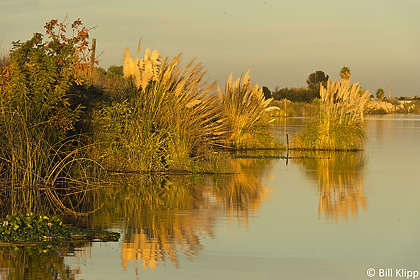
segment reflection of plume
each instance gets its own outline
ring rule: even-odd
[[[116,220],[124,221],[126,230],[121,253],[123,269],[127,269],[131,260],[136,268],[138,263],[145,269],[157,267],[159,263],[170,261],[178,266],[180,253],[184,255],[189,259],[197,258],[202,247],[199,240],[206,236],[214,237],[214,228],[221,211],[229,217],[234,216],[237,222],[244,224],[247,228],[249,215],[259,211],[263,198],[267,196],[267,192],[260,182],[261,174],[267,170],[267,161],[251,159],[238,159],[233,161],[236,175],[198,176],[174,176],[144,175],[121,178],[121,182],[116,182],[117,188],[103,190],[101,197],[106,201],[101,209],[95,215],[95,219],[99,226],[107,225]]]
[[[209,188],[204,188],[201,183],[188,176],[179,176],[172,178],[155,175],[141,175],[121,179],[126,183],[118,188],[105,191],[102,197],[108,197],[108,201],[97,214],[107,220],[124,220],[126,229],[121,255],[124,269],[128,267],[129,261],[133,261],[136,268],[137,261],[141,261],[141,265],[144,269],[149,268],[155,268],[159,262],[172,261],[177,267],[180,252],[191,259],[196,258],[202,247],[199,240],[202,235],[213,236],[213,229],[215,222],[215,215],[213,199],[209,192]]]
[[[363,210],[366,210],[366,199],[363,192],[362,185],[363,177],[360,177],[360,182],[354,185],[340,181],[336,183],[332,183],[324,185],[324,189],[320,188],[320,198],[318,212],[320,217],[323,211],[327,220],[333,220],[338,221],[339,217],[343,219],[347,219],[349,213],[354,218],[356,218],[358,214],[359,210],[359,206],[361,206]]]
[[[319,183],[319,202],[318,213],[320,218],[323,212],[327,220],[335,220],[337,223],[339,219],[348,219],[349,214],[355,219],[359,212],[359,208],[366,210],[366,199],[362,188],[363,182],[363,170],[365,163],[365,159],[363,153],[359,152],[355,153],[332,152],[324,153],[318,152],[304,155],[309,158],[299,160],[300,163],[307,168],[307,174],[317,179]]]
[[[269,197],[268,189],[263,186],[261,182],[262,173],[268,169],[267,166],[271,162],[267,160],[255,159],[251,159],[236,159],[232,161],[232,165],[235,175],[225,177],[224,180],[215,181],[215,192],[217,201],[222,207],[227,217],[229,223],[231,221],[231,217],[236,217],[237,222],[241,221],[244,226],[248,229],[248,219],[250,214],[255,214],[260,210],[263,199]]]

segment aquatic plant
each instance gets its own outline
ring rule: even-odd
[[[257,148],[271,148],[278,145],[274,140],[269,131],[268,124],[272,121],[266,114],[279,108],[275,106],[269,106],[273,98],[265,99],[262,89],[259,89],[257,84],[253,85],[250,82],[249,69],[243,78],[242,76],[235,81],[232,80],[232,72],[227,81],[223,90],[218,87],[219,98],[223,112],[223,116],[226,120],[228,126],[229,132],[228,146],[238,149]]]
[[[118,241],[120,234],[118,233],[102,231],[96,231],[78,228],[65,225],[63,223],[57,216],[37,215],[30,213],[24,216],[20,215],[9,215],[2,221],[0,221],[0,242],[14,242],[18,243],[29,242],[33,242],[83,240],[89,240],[98,239],[106,241]]]
[[[321,85],[320,95],[321,95],[319,114],[308,122],[303,133],[294,139],[294,147],[300,149],[331,150],[358,150],[362,149],[366,138],[363,113],[365,105],[369,98],[370,94],[368,91],[360,94],[360,87],[357,83],[349,86],[350,80],[344,80],[335,82],[328,82],[326,88]]]

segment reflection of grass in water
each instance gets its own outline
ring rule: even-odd
[[[264,197],[268,196],[267,190],[261,183],[260,179],[265,171],[268,169],[266,165],[271,162],[263,159],[237,159],[233,161],[233,167],[236,174],[232,176],[224,177],[215,180],[215,193],[218,201],[222,206],[224,211],[228,217],[228,221],[232,217],[242,220],[242,222],[247,228],[248,222],[249,214],[253,214],[259,211]]]
[[[60,184],[53,187],[35,187],[31,188],[2,186],[0,188],[0,217],[4,217],[9,214],[17,214],[24,215],[31,212],[38,214],[69,214],[78,216],[93,212],[100,207],[100,201],[97,199],[99,186],[94,184],[90,185],[70,184],[65,185]]]
[[[127,268],[130,260],[136,262],[141,260],[143,268],[155,268],[159,262],[170,260],[177,266],[180,252],[192,259],[198,256],[198,252],[203,248],[199,240],[206,235],[213,237],[216,221],[222,210],[229,217],[233,216],[246,225],[250,213],[258,211],[266,192],[259,179],[263,169],[267,167],[267,161],[243,159],[245,160],[234,160],[232,164],[237,174],[232,175],[190,176],[140,175],[136,175],[114,178],[116,187],[102,190],[100,196],[104,203],[103,207],[92,216],[95,226],[103,227],[117,221],[121,221],[125,230],[122,252],[123,267]]]
[[[363,169],[365,165],[365,158],[363,152],[352,152],[348,153],[338,152],[307,152],[303,154],[310,158],[321,158],[319,159],[301,159],[297,161],[307,168],[307,175],[318,180],[319,184],[319,215],[324,212],[326,219],[338,221],[338,218],[347,219],[349,214],[355,218],[358,214],[360,206],[364,210],[366,210],[366,199],[362,188],[363,178]]]
[[[205,214],[206,210],[203,201],[203,191],[201,186],[183,176],[170,179],[166,176],[149,174],[115,178],[117,187],[104,190],[101,195],[105,202],[103,206],[94,216],[95,224],[107,225],[117,220],[124,220],[125,236],[122,250],[123,268],[128,267],[128,260],[141,260],[144,268],[156,266],[159,261],[170,260],[178,264],[178,251],[181,251],[190,258],[194,258],[201,249],[198,234],[206,233],[212,235],[212,220],[207,218]],[[193,211],[195,215],[187,214],[179,215],[181,211]]]
[[[76,276],[82,272],[78,269],[72,269],[64,263],[65,256],[75,254],[75,247],[71,244],[68,245],[52,246],[45,245],[44,247],[39,246],[33,247],[0,247],[0,278],[3,279],[16,280],[25,279],[29,280],[50,279],[76,279]]]

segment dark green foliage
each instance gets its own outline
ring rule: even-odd
[[[262,88],[265,99],[267,99],[272,98],[272,94],[271,92],[267,87],[263,86],[263,88]]]
[[[379,100],[383,100],[385,97],[385,93],[383,89],[382,88],[378,88],[380,89],[377,89],[376,94],[377,99]]]
[[[320,97],[319,93],[319,89],[318,91],[308,88],[304,87],[298,88],[288,88],[286,87],[272,93],[273,98],[277,100],[286,99],[287,99],[293,102],[304,102],[308,103],[312,102],[315,98],[319,98]]]
[[[112,65],[108,67],[107,74],[111,75],[120,76],[118,77],[123,77],[123,66],[118,66]]]
[[[325,87],[328,80],[329,80],[329,76],[324,73],[323,71],[319,70],[310,74],[306,81],[307,84],[309,89],[313,92],[317,92],[319,93],[320,86],[321,84]]]
[[[107,241],[111,240],[115,241],[119,239],[120,234],[115,232],[97,231],[88,230],[67,226],[56,216],[37,215],[30,213],[24,216],[18,215],[9,215],[0,223],[0,242],[13,242],[17,243],[32,242],[59,241],[82,240],[87,240],[98,239]]]

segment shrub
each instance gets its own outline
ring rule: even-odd
[[[70,38],[66,37],[67,24],[52,20],[45,25],[47,40],[41,33],[35,33],[31,39],[23,43],[14,42],[10,55],[10,65],[5,67],[1,81],[0,90],[0,162],[1,176],[9,180],[14,184],[24,185],[51,184],[61,176],[58,172],[67,172],[70,165],[67,160],[74,160],[74,155],[79,155],[80,142],[66,140],[82,112],[82,107],[78,104],[72,104],[67,92],[75,81],[80,81],[80,72],[87,69],[86,58],[88,31],[79,20],[74,21],[71,27],[73,34]]]

